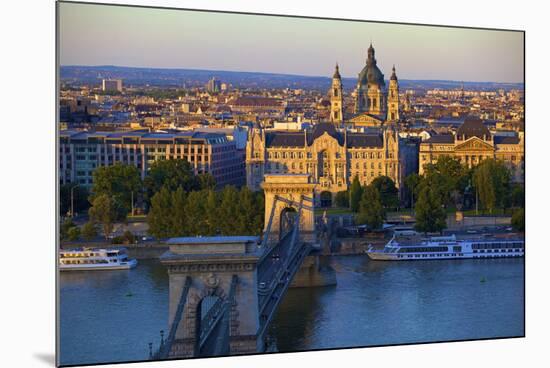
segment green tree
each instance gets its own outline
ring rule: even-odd
[[[510,199],[509,199],[511,207],[522,208],[523,208],[525,204],[525,192],[523,186],[520,184],[514,184],[512,187],[510,194]]]
[[[350,208],[352,212],[358,212],[359,208],[359,203],[360,203],[363,192],[363,188],[361,186],[358,176],[356,175],[353,179],[350,189],[349,194],[350,195],[349,200]]]
[[[112,198],[127,214],[130,210],[132,206],[132,196],[137,197],[141,189],[142,184],[139,170],[134,166],[117,163],[110,166],[102,166],[96,169],[93,173],[93,181],[92,192],[90,198],[92,205],[95,198],[102,195],[106,195]]]
[[[173,224],[172,213],[172,194],[167,188],[163,188],[151,198],[151,206],[147,217],[147,221],[149,228],[148,232],[155,237],[160,239],[172,236],[172,228]]]
[[[205,205],[206,225],[206,235],[214,235],[218,234],[219,230],[219,201],[217,193],[213,190],[208,190],[207,192]]]
[[[249,235],[259,235],[263,228],[263,218],[264,214],[263,201],[263,196],[251,191],[246,187],[242,187],[239,193],[239,199],[237,209],[237,216],[238,220],[236,221],[238,225],[235,230],[236,234]]]
[[[209,173],[205,173],[203,174],[199,174],[198,177],[198,181],[200,189],[207,190],[214,190],[216,186],[216,182],[214,177]]]
[[[415,208],[415,218],[416,222],[415,227],[416,230],[424,233],[431,232],[440,232],[446,228],[446,213],[442,205],[441,199],[436,189],[424,183],[419,189],[419,194]]]
[[[102,224],[105,238],[107,238],[112,232],[115,221],[124,219],[126,213],[112,197],[107,194],[103,194],[99,195],[96,195],[92,203],[92,206],[89,210],[89,214],[91,221]]]
[[[136,242],[136,238],[134,234],[131,231],[127,230],[123,233],[122,237],[124,245],[125,244],[132,244]]]
[[[79,227],[75,226],[72,226],[67,232],[67,239],[70,241],[77,241],[80,236],[80,231]]]
[[[68,237],[68,233],[70,229],[76,226],[73,222],[71,218],[66,218],[60,227],[60,235],[62,240],[66,240]]]
[[[84,224],[81,230],[81,234],[84,239],[89,241],[90,240],[94,239],[98,234],[98,230],[97,229],[96,224],[91,221],[89,221],[85,224]]]
[[[254,194],[255,200],[255,206],[254,223],[253,227],[254,231],[253,235],[260,235],[262,232],[264,227],[265,213],[265,209],[264,205],[265,199],[263,191],[258,191]]]
[[[412,173],[406,177],[404,183],[409,192],[411,201],[410,203],[410,207],[414,209],[414,200],[418,185],[420,184],[421,178],[417,173]]]
[[[349,198],[350,196],[348,191],[340,191],[336,193],[335,198],[335,203],[337,207],[342,207],[349,208]]]
[[[180,186],[177,190],[171,193],[172,200],[170,204],[171,208],[167,211],[169,227],[170,231],[168,232],[170,236],[184,236],[188,234],[187,221],[187,196],[183,188]]]
[[[478,195],[479,200],[484,208],[488,209],[491,213],[496,207],[505,207],[509,195],[510,185],[510,174],[509,170],[502,161],[498,161],[493,159],[486,159],[476,166],[473,173],[473,183]]]
[[[380,193],[377,187],[371,183],[364,189],[359,206],[359,211],[356,217],[357,223],[362,224],[366,223],[369,228],[374,230],[382,228],[385,217],[385,213]]]
[[[424,177],[437,191],[436,195],[441,199],[443,206],[454,204],[455,199],[462,197],[470,179],[470,173],[467,167],[463,165],[455,158],[444,154],[443,156],[439,157],[436,163],[426,165]],[[456,194],[452,195],[453,191]]]
[[[235,215],[235,233],[238,234],[247,235],[250,233],[253,221],[254,211],[254,201],[252,192],[246,187],[242,187],[238,194],[239,196],[237,205],[237,209]]]
[[[512,216],[511,222],[512,226],[515,231],[524,232],[525,230],[525,209],[521,208],[515,211]]]
[[[74,187],[73,192],[73,201],[74,209],[75,213],[86,212],[90,206],[88,199],[89,193],[85,186],[77,185],[69,182],[69,184],[61,185],[59,194],[60,212],[61,215],[64,215],[70,212],[71,206],[71,188]]]
[[[390,177],[386,176],[378,176],[373,180],[371,184],[378,190],[382,204],[386,208],[395,208],[399,205],[398,196],[398,190],[394,181]]]
[[[206,192],[204,191],[193,191],[188,194],[186,204],[186,211],[189,215],[187,218],[187,227],[189,235],[194,236],[203,235],[208,232],[208,223],[206,220],[205,206]],[[230,221],[233,220],[234,222],[234,213],[230,217]],[[224,221],[221,218],[220,221]]]
[[[241,230],[240,225],[236,223],[236,222],[240,216],[238,204],[239,200],[239,194],[234,186],[225,186],[221,193],[221,200],[219,209],[220,225],[220,230],[223,235],[238,235]]]
[[[152,163],[143,184],[145,191],[146,200],[150,201],[152,197],[164,187],[170,191],[175,191],[181,186],[185,192],[187,192],[200,189],[200,183],[198,179],[194,174],[190,163],[182,159],[172,159],[168,160],[159,160]]]

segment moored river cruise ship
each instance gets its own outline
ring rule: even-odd
[[[72,271],[95,270],[117,270],[134,268],[137,264],[137,260],[128,258],[127,252],[126,248],[78,248],[67,250],[60,250],[59,255],[59,267],[60,271]]]
[[[399,239],[394,237],[388,242],[382,250],[378,250],[370,246],[366,252],[370,259],[375,260],[394,260],[398,261],[403,260],[423,260],[446,259],[481,258],[489,258],[520,257],[524,256],[524,239],[518,239],[514,240],[492,239],[458,240],[453,235],[442,237],[434,237],[427,239],[419,239],[415,240],[410,238]]]

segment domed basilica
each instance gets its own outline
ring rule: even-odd
[[[386,86],[384,75],[377,65],[374,48],[371,43],[368,49],[368,55],[366,60],[366,64],[359,74],[356,88],[353,94],[355,99],[354,104],[353,115],[347,116],[343,110],[342,83],[338,65],[333,76],[331,89],[329,93],[331,101],[331,121],[338,124],[347,123],[359,126],[379,126],[386,122],[396,122],[400,119],[399,112],[399,91],[398,80],[393,66],[388,88]]]

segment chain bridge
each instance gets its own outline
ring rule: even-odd
[[[268,348],[266,333],[287,290],[315,244],[314,201],[313,190],[315,184],[311,184],[309,175],[266,175],[264,183],[266,220],[263,237],[247,236],[228,236],[173,238],[168,240],[169,249],[160,259],[167,268],[169,277],[169,331],[165,337],[162,331],[160,345],[154,352],[150,343],[150,358],[163,359],[189,357],[231,355],[264,352]]]

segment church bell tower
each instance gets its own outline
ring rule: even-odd
[[[391,122],[395,122],[399,120],[400,116],[399,115],[399,90],[398,81],[395,70],[395,66],[393,66],[389,84],[387,102],[387,121]]]
[[[330,120],[333,124],[337,125],[341,125],[343,122],[343,104],[342,83],[338,64],[336,64],[334,75],[333,75],[331,88],[329,93],[330,97],[330,102],[331,106],[330,111]]]

